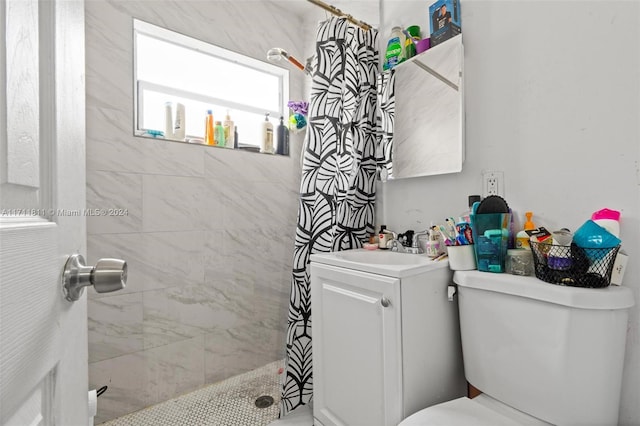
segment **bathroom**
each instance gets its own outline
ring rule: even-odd
[[[103,295],[88,290],[89,388],[109,387],[99,399],[96,423],[107,421],[283,359],[301,168],[302,134],[292,134],[290,157],[261,155],[133,137],[132,132],[132,17],[265,61],[266,51],[276,45],[303,59],[312,55],[317,21],[329,16],[306,1],[136,1],[98,0],[85,2],[86,84],[86,207],[126,208],[127,217],[87,217],[87,259],[90,264],[103,257],[125,258],[129,265],[128,286],[122,291]],[[467,195],[481,192],[482,171],[504,171],[504,196],[518,214],[533,209],[536,219],[550,229],[579,225],[591,212],[607,207],[622,211],[621,230],[624,249],[631,259],[640,255],[640,3],[636,1],[562,2],[469,0],[462,2],[464,57],[465,160],[462,172],[378,183],[376,190],[376,229],[383,223],[393,230],[424,229],[431,223],[466,209]],[[640,271],[631,260],[623,283],[634,291],[636,304],[630,311],[619,424],[640,426],[640,408],[636,402],[640,389]],[[426,24],[428,1],[339,1],[339,8],[378,27],[380,48],[394,25]],[[289,98],[304,99],[309,89],[309,77],[291,67]]]

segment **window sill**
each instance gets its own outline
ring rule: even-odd
[[[167,138],[160,136],[155,136],[144,133],[135,132],[134,136],[140,138],[151,140],[156,140],[195,146],[204,146],[210,148],[214,148],[233,151],[250,152],[281,157],[289,157],[289,154],[281,154],[261,152],[259,147],[254,145],[242,145],[237,148],[227,147],[223,147],[215,145],[209,145],[202,142],[202,139],[194,138],[188,138],[188,140],[183,140]]]

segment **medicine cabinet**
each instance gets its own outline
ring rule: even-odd
[[[387,139],[384,151],[386,166],[381,173],[381,180],[407,178],[461,172],[464,159],[464,105],[463,82],[463,52],[462,35],[458,35],[413,57],[380,75],[378,91],[383,125],[383,130]]]

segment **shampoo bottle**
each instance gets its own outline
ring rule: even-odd
[[[207,113],[205,124],[205,143],[208,145],[215,145],[214,132],[214,121],[213,117],[212,110],[208,110]]]
[[[273,154],[273,126],[269,120],[269,113],[266,113],[265,117],[265,121],[263,122],[262,133],[261,147],[260,152],[265,153]]]
[[[164,137],[167,139],[174,139],[174,131],[172,103],[167,101],[165,104],[165,120]]]
[[[214,137],[216,145],[221,147],[225,147],[225,133],[221,121],[215,121]]]
[[[277,154],[284,155],[289,155],[289,132],[286,126],[284,125],[283,116],[280,116],[280,123],[277,128]]]
[[[185,118],[185,106],[180,103],[176,103],[176,114],[174,123],[173,128],[173,138],[184,142],[186,134],[185,129],[186,125]]]
[[[223,123],[225,140],[225,146],[233,149],[235,145],[234,141],[235,137],[235,127],[233,122],[230,117],[229,111],[227,109],[227,114]]]

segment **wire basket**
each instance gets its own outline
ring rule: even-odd
[[[620,246],[604,248],[581,248],[574,244],[567,246],[540,243],[531,241],[530,246],[533,254],[535,275],[539,279],[549,283],[577,287],[600,288],[609,286],[614,263]]]

